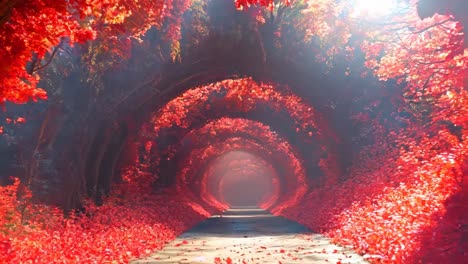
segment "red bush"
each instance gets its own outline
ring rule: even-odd
[[[208,212],[201,208],[189,203],[173,189],[167,189],[164,193],[158,194],[124,192],[128,188],[132,189],[132,181],[127,181],[116,187],[113,195],[105,201],[103,206],[96,207],[92,202],[86,206],[84,214],[75,215],[65,218],[61,210],[48,206],[43,205],[27,204],[22,211],[21,200],[15,199],[20,181],[15,181],[14,185],[0,188],[0,263],[103,263],[108,261],[115,263],[127,263],[132,259],[143,256],[163,247],[166,243],[172,240],[179,234],[208,216]],[[126,179],[133,178],[129,175]]]

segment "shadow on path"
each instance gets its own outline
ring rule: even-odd
[[[232,208],[224,212],[222,216],[216,215],[206,220],[184,233],[164,248],[145,259],[137,260],[131,263],[139,264],[146,263],[158,263],[162,264],[177,263],[215,263],[215,258],[220,258],[224,264],[228,256],[234,263],[280,263],[284,264],[289,263],[368,263],[363,257],[348,249],[330,243],[328,238],[319,234],[312,233],[309,229],[297,223],[281,217],[275,216],[265,210],[254,207],[244,207],[240,208]]]

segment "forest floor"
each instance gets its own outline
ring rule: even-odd
[[[268,263],[369,263],[361,256],[349,249],[332,244],[328,238],[319,234],[313,233],[305,227],[297,223],[281,217],[273,215],[262,209],[251,207],[241,207],[228,209],[221,215],[215,215],[184,233],[161,250],[146,258],[130,262],[134,264],[153,263],[163,264],[176,263],[216,263],[239,264]]]

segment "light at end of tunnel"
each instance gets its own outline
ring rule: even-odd
[[[231,176],[225,176],[224,185],[223,183],[222,192],[223,198],[226,202],[232,206],[256,206],[260,205],[263,201],[268,199],[269,197],[273,196],[274,188],[272,185],[272,181],[268,177],[270,176],[264,176],[250,177],[250,179],[236,180],[240,175],[233,175]]]
[[[352,17],[368,18],[375,19],[388,16],[397,13],[408,5],[401,0],[354,0],[351,5],[353,10],[351,14]]]
[[[213,195],[213,199],[216,199],[230,207],[243,206],[261,206],[267,202],[274,203],[279,193],[278,176],[275,170],[269,162],[254,154],[244,151],[236,150],[227,153],[212,163],[210,168],[204,178],[207,183],[203,198]]]

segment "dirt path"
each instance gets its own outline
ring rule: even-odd
[[[152,263],[164,264],[173,263],[216,263],[214,259],[219,258],[220,263],[228,263],[227,258],[231,259],[233,264],[238,263],[280,263],[284,264],[289,263],[368,263],[363,257],[348,249],[331,244],[328,238],[321,235],[312,233],[306,227],[284,218],[275,216],[264,210],[256,208],[248,207],[244,208],[234,208],[224,212],[223,216],[214,216],[201,223],[183,234],[163,249],[147,258],[132,262],[133,264]]]

